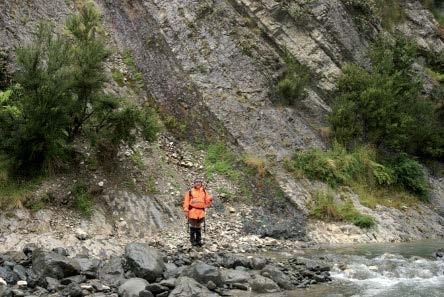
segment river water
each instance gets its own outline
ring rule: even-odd
[[[286,296],[291,297],[423,297],[444,297],[444,259],[437,259],[433,257],[433,253],[444,246],[444,240],[428,240],[405,243],[368,244],[344,246],[339,248],[321,249],[307,251],[304,257],[322,258],[334,264],[331,274],[333,281],[327,284],[315,285],[306,289],[299,289],[289,292],[265,295],[276,297]],[[239,292],[235,296],[258,296],[257,294],[251,295]],[[286,256],[278,256],[275,258],[281,258]]]
[[[444,240],[429,240],[404,243],[397,243],[354,245],[331,249],[312,251],[313,255],[324,255],[328,259],[337,259],[331,273],[333,280],[330,284],[315,286],[311,288],[290,293],[289,296],[326,297],[415,297],[444,297],[444,259],[435,259],[432,254],[440,248],[444,248]]]

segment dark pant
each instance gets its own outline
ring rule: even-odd
[[[190,231],[190,240],[193,246],[194,245],[202,245],[201,232],[201,225],[203,221],[203,219],[198,220],[194,219],[189,219]]]

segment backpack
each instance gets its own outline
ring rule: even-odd
[[[190,201],[191,203],[191,198],[192,199],[194,198],[192,194],[192,189],[191,187],[188,193],[190,198]],[[207,193],[204,187],[203,186],[203,191],[205,195],[205,197]],[[189,207],[189,211],[190,210],[193,208],[190,203]]]

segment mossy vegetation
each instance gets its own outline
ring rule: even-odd
[[[225,176],[234,181],[238,181],[240,177],[240,173],[236,165],[238,161],[236,155],[226,146],[221,143],[207,145],[207,154],[205,160],[205,168],[207,177],[211,179],[215,173],[217,174]]]

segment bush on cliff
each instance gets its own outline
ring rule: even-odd
[[[65,26],[65,33],[59,33],[51,24],[40,23],[37,27],[32,43],[17,49],[16,53],[18,69],[14,76],[14,84],[0,102],[0,152],[11,159],[11,172],[17,175],[31,175],[44,169],[54,170],[64,165],[72,157],[73,143],[80,137],[88,139],[95,148],[111,148],[113,152],[117,151],[117,147],[123,142],[130,144],[135,141],[137,135],[140,134],[149,140],[153,139],[158,126],[152,113],[128,104],[122,99],[106,93],[105,84],[108,80],[104,65],[111,53],[106,44],[100,15],[92,4],[86,4],[80,9],[79,13],[68,17]]]
[[[438,104],[421,95],[422,85],[412,67],[416,53],[415,47],[403,37],[399,37],[392,41],[382,37],[373,45],[369,56],[372,62],[372,67],[370,71],[358,65],[350,64],[344,67],[343,73],[338,82],[338,97],[334,103],[330,120],[336,140],[348,146],[352,146],[358,143],[370,143],[379,149],[388,150],[397,153],[406,153],[428,158],[444,158],[444,130],[438,116]]]

